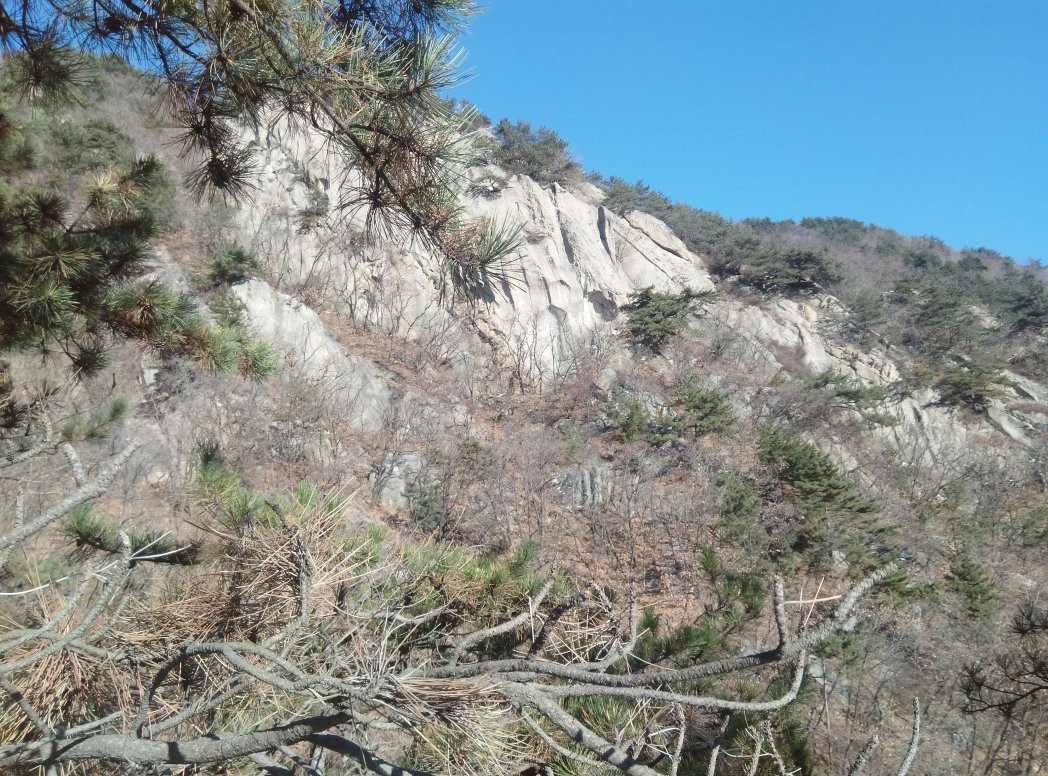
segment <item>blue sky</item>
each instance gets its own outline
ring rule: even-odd
[[[473,22],[463,42],[472,79],[454,91],[495,119],[506,116],[552,127],[566,139],[586,168],[645,182],[676,199],[735,218],[764,217],[846,216],[916,234],[931,234],[956,247],[987,246],[1020,259],[1048,259],[1048,0],[925,0],[857,2],[850,0],[657,0],[494,0]]]

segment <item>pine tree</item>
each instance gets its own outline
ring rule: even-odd
[[[456,82],[459,59],[454,35],[474,9],[473,0],[358,0],[334,4],[297,0],[141,4],[118,0],[60,0],[47,4],[4,5],[0,13],[0,46],[10,51],[12,76],[22,96],[46,103],[70,98],[83,74],[74,43],[96,52],[113,53],[155,77],[171,119],[181,130],[182,153],[197,164],[188,181],[200,195],[240,197],[249,192],[256,167],[252,133],[276,124],[314,130],[351,171],[338,188],[340,211],[363,211],[374,230],[405,232],[421,238],[450,264],[464,263],[468,282],[476,279],[469,270],[492,265],[492,249],[512,253],[517,241],[484,240],[484,231],[463,220],[458,200],[458,169],[473,156],[470,113],[452,109],[438,92]]]
[[[965,407],[976,413],[984,413],[993,401],[1005,395],[1004,388],[1014,384],[1003,373],[1000,368],[992,364],[969,360],[948,368],[935,384],[941,399],[945,404]]]
[[[696,292],[687,288],[677,294],[668,294],[655,291],[653,287],[648,287],[630,295],[628,304],[621,308],[627,313],[626,337],[632,341],[649,349],[657,355],[669,339],[683,330],[692,318],[700,314],[703,306],[711,302],[714,296],[712,292]]]
[[[554,131],[546,127],[533,128],[526,122],[513,123],[503,118],[494,128],[494,134],[498,144],[494,152],[494,161],[509,172],[525,174],[541,185],[582,180],[583,175],[582,168],[572,157],[568,149],[568,144]]]
[[[266,345],[254,341],[240,327],[207,324],[190,299],[156,280],[142,280],[150,253],[150,242],[161,228],[150,200],[165,172],[155,157],[136,159],[126,169],[112,168],[94,178],[88,188],[61,194],[32,185],[28,176],[35,163],[33,131],[11,111],[0,107],[0,167],[8,172],[9,184],[0,189],[0,353],[29,349],[65,356],[76,379],[94,374],[106,366],[113,338],[137,339],[164,354],[189,357],[204,368],[219,371],[235,370],[260,380],[273,371],[273,356]],[[2,400],[11,426],[23,409],[9,396],[13,384],[7,375]]]
[[[870,512],[876,506],[856,493],[855,484],[840,472],[831,459],[812,444],[778,425],[769,425],[762,431],[758,452],[761,461],[773,467],[779,479],[790,487],[793,500],[811,513],[821,513],[832,510],[855,512]]]

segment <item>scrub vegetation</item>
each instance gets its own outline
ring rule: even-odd
[[[1041,267],[841,218],[734,222],[617,178],[587,174],[555,131],[505,119],[493,126],[471,106],[442,98],[455,68],[452,41],[473,7],[457,0],[315,4],[131,6],[95,0],[52,8],[64,27],[47,27],[32,4],[0,11],[4,52],[0,98],[0,504],[0,770],[16,774],[507,774],[690,774],[1033,773],[1044,758],[1048,451],[1041,426],[1048,296]],[[474,325],[495,292],[519,292],[514,254],[533,238],[520,223],[467,214],[463,200],[496,200],[517,175],[603,199],[601,219],[642,211],[664,221],[713,273],[717,292],[639,288],[582,341],[562,341],[556,367],[527,380],[539,336],[510,338],[498,353]],[[358,229],[332,249],[376,282],[350,298],[338,276],[306,278],[297,289],[354,367],[317,375],[252,331],[240,293],[261,281],[289,289],[232,218],[259,182],[259,133],[276,120],[307,128],[360,173],[335,182],[284,169],[301,205],[266,216],[289,224],[287,250],[316,247],[339,218]],[[812,368],[786,348],[776,366],[732,329],[726,304],[738,311],[818,304],[826,340],[856,366],[848,373]],[[411,292],[382,282],[368,252],[382,240],[431,250],[443,308],[418,316]],[[460,168],[484,163],[502,168],[462,192]],[[998,425],[1013,407],[1032,420],[1018,441]],[[900,368],[866,380],[888,352]],[[368,414],[369,392],[389,394],[382,412]],[[944,416],[961,432],[936,437]],[[138,71],[119,60],[133,44]]]

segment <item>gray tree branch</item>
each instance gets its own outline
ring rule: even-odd
[[[104,494],[121,466],[127,462],[136,449],[136,445],[131,443],[121,451],[95,479],[80,486],[72,493],[60,502],[25,524],[0,537],[0,552],[17,545],[67,514],[76,507]]]

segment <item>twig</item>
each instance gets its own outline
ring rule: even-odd
[[[90,483],[84,484],[60,502],[28,523],[16,528],[6,535],[0,538],[0,551],[13,547],[70,512],[74,508],[104,494],[120,467],[127,462],[136,449],[136,443],[131,443],[113,459],[109,466]]]

